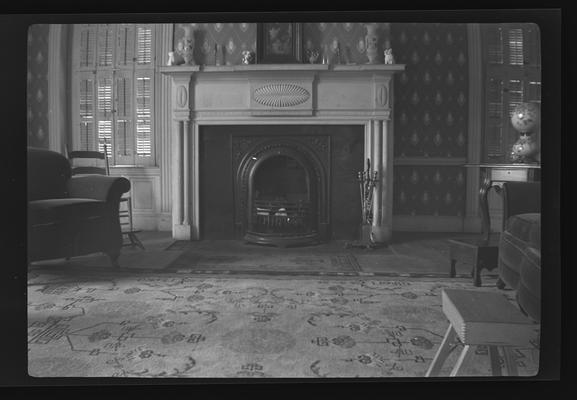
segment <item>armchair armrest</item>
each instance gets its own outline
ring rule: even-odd
[[[503,209],[503,219],[504,229],[507,219],[514,215],[528,213],[541,213],[541,197],[540,182],[505,182],[502,187]]]
[[[118,203],[122,195],[130,190],[130,181],[123,177],[116,177],[94,174],[96,175],[86,175],[72,176],[68,181],[67,186],[69,197],[78,198],[87,198],[109,202]]]

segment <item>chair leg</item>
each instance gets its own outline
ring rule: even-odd
[[[142,243],[136,235],[135,233],[131,232],[127,234],[131,242],[131,244],[136,246],[142,249],[143,250],[145,250],[145,248]]]
[[[472,351],[472,345],[464,345],[463,350],[462,350],[454,367],[450,374],[451,377],[459,376],[462,372],[464,367],[467,363],[473,352]]]
[[[456,275],[456,259],[451,259],[451,264],[449,277],[454,278]]]
[[[451,324],[449,326],[441,344],[436,354],[425,375],[425,377],[438,376],[440,370],[442,366],[446,360],[451,351],[450,346],[456,337],[456,333]]]
[[[120,266],[118,260],[120,255],[120,251],[114,251],[116,252],[111,252],[107,253],[108,256],[113,267],[120,268]]]
[[[492,345],[488,346],[488,347],[490,358],[492,374],[494,376],[502,376],[501,365],[500,367],[499,356],[498,347],[496,346],[490,346]]]
[[[518,376],[518,372],[516,362],[511,348],[507,346],[503,346],[503,350],[505,363],[507,370],[508,376]]]

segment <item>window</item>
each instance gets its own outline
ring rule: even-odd
[[[541,69],[539,28],[533,24],[488,24],[483,27],[483,52],[485,63],[485,74],[486,78],[485,93],[484,161],[494,163],[509,163],[509,152],[513,143],[517,140],[518,134],[511,125],[510,121],[511,113],[516,105],[522,102],[540,102],[541,96]]]
[[[154,45],[155,27],[151,24],[85,24],[74,26],[73,69],[73,148],[79,150],[93,150],[104,151],[105,144],[111,165],[154,165],[154,137],[153,133],[154,99]]]

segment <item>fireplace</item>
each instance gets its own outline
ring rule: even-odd
[[[310,135],[302,136],[234,136],[232,141],[235,164],[235,194],[236,224],[244,239],[252,243],[281,246],[304,245],[326,240],[328,228],[328,216],[329,202],[327,194],[329,164],[329,136]]]
[[[388,65],[257,64],[222,66],[161,66],[162,73],[171,78],[172,86],[165,96],[171,100],[165,111],[172,114],[172,154],[170,180],[166,184],[173,190],[167,194],[172,202],[171,212],[174,239],[202,239],[202,233],[222,233],[260,243],[287,245],[293,240],[311,242],[341,231],[353,236],[357,222],[343,221],[343,225],[337,228],[338,213],[334,209],[336,191],[342,197],[331,176],[331,165],[340,166],[339,162],[325,162],[315,143],[307,139],[286,139],[282,144],[254,143],[232,161],[234,166],[218,179],[228,183],[218,196],[210,196],[213,186],[203,184],[202,130],[216,126],[236,128],[271,125],[281,128],[303,125],[330,128],[354,125],[362,130],[362,160],[371,159],[371,169],[378,173],[379,181],[374,195],[372,232],[375,241],[389,241],[392,231],[393,126],[391,120],[393,100],[393,75],[406,67],[401,64]],[[296,182],[294,186],[263,190],[262,185],[275,180],[275,176],[286,176]],[[206,222],[205,207],[222,207],[225,213],[213,213],[215,220],[210,223]],[[355,198],[345,196],[348,205],[341,205],[346,209],[359,208],[357,192]],[[227,152],[236,145],[229,142]],[[234,217],[234,224],[224,223]],[[230,158],[222,161],[230,166]],[[229,209],[229,199],[235,203]]]

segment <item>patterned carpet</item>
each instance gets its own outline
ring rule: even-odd
[[[167,269],[181,273],[255,273],[271,275],[280,274],[295,274],[300,275],[321,274],[354,275],[362,271],[354,255],[345,253],[339,254],[280,254],[249,254],[235,253],[231,254],[205,253],[190,251],[184,251]]]
[[[384,279],[336,278],[282,279],[205,276],[162,273],[55,271],[34,270],[28,274],[28,300],[29,374],[38,377],[222,377],[227,378],[272,377],[420,377],[424,375],[449,324],[441,310],[441,289],[448,288],[497,291],[494,281],[485,280],[482,288],[474,288],[468,279]],[[534,375],[538,367],[538,329],[536,329],[534,346],[515,350],[520,375]],[[479,347],[464,375],[477,376],[491,375],[487,349]],[[458,344],[441,373],[448,374],[458,352]]]
[[[281,276],[373,276],[396,277],[447,277],[449,273],[448,245],[444,241],[442,249],[434,249],[431,245],[407,244],[402,243],[369,250],[344,246],[344,241],[321,245],[297,248],[277,248],[264,246],[246,245],[239,241],[201,242],[177,241],[166,248],[165,252],[179,255],[167,264],[166,271],[194,274],[225,274],[229,275],[248,274],[256,274],[274,277]],[[470,266],[466,266],[467,273],[463,274],[460,264],[461,273],[456,273],[459,277],[470,278]],[[483,275],[495,275],[494,271],[483,270]]]

